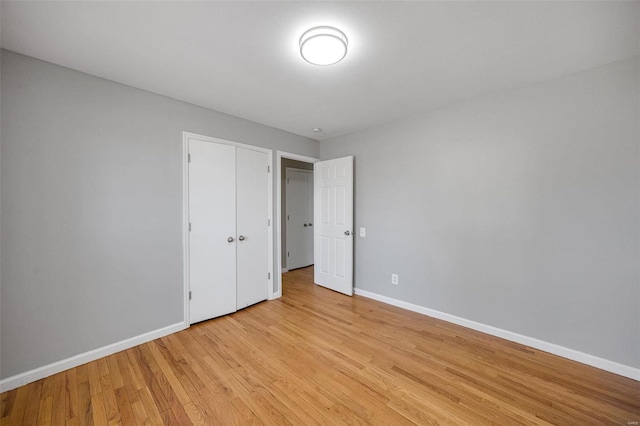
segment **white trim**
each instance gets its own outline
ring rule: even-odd
[[[640,380],[640,369],[629,366],[588,354],[572,349],[519,334],[452,315],[371,292],[357,288],[354,288],[355,294],[425,315],[508,340],[588,365],[626,377],[636,380]]]
[[[268,281],[267,300],[271,300],[273,297],[274,267],[273,238],[273,230],[275,229],[273,215],[273,151],[269,149],[268,158],[268,200],[268,221],[269,225],[268,230],[268,242],[269,246],[268,261],[268,274],[269,278]]]
[[[282,268],[281,271],[281,273],[285,273],[289,272],[288,268]]]
[[[243,148],[252,150],[264,153],[271,155],[273,152],[273,150],[266,148],[246,144],[219,138],[202,135],[189,132],[183,131],[183,139],[196,139],[200,141],[217,143],[221,144],[230,145]]]
[[[182,228],[183,236],[183,306],[184,318],[183,320],[185,324],[190,324],[190,304],[189,300],[190,276],[190,270],[189,266],[190,262],[189,225],[189,163],[189,148],[188,150],[189,133],[183,131],[183,230]]]
[[[188,328],[188,323],[181,322],[133,337],[59,361],[1,380],[0,381],[0,392],[5,392],[38,380],[110,355],[145,343]]]
[[[295,171],[308,173],[312,174],[315,172],[311,169],[304,169],[293,167],[285,167],[285,170],[288,171]]]
[[[282,203],[282,159],[285,158],[310,163],[314,163],[320,161],[319,159],[315,158],[291,153],[282,151],[276,151],[276,219],[276,251],[277,267],[279,270],[283,270],[282,265],[282,229],[281,231],[282,217],[281,205]],[[282,275],[281,273],[277,275],[277,290],[272,292],[270,300],[278,298],[282,296]]]
[[[189,154],[188,145],[190,139],[195,139],[200,141],[216,143],[235,146],[260,152],[267,154],[268,162],[267,186],[268,208],[268,220],[270,224],[268,235],[268,263],[267,300],[275,299],[273,289],[274,272],[273,265],[273,191],[273,150],[222,139],[197,134],[189,132],[183,131],[183,247],[183,275],[184,321],[186,324],[190,324],[190,316],[189,291],[190,285],[189,266],[190,262],[189,243],[189,207],[188,158]]]

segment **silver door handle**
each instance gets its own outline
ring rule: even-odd
[[[245,239],[246,238],[242,235],[241,234],[238,238],[239,241],[244,241]]]
[[[230,243],[234,241],[234,238],[232,237],[228,237],[227,241]]]
[[[308,227],[308,224],[304,223],[306,224],[303,224],[304,227]]]
[[[349,236],[351,234],[349,230],[348,230],[343,233],[347,236]]]

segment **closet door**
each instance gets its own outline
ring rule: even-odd
[[[268,186],[270,182],[268,178],[268,157],[266,153],[238,147],[236,156],[237,200],[237,310],[267,299],[268,295],[269,252],[268,237],[269,228],[268,223],[269,214],[268,209]]]
[[[191,231],[189,235],[190,283],[191,298],[190,307],[190,322],[195,323],[236,311],[236,150],[234,146],[205,142],[191,139],[189,143],[190,162],[188,171],[189,187],[189,220],[191,224]]]

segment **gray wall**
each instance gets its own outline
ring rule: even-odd
[[[313,170],[313,163],[307,163],[286,158],[282,158],[281,186],[281,213],[282,211],[281,220],[281,246],[282,268],[287,268],[287,258],[286,254],[287,250],[286,243],[286,233],[287,229],[286,212],[286,172],[287,168],[296,168],[306,170]]]
[[[480,98],[428,114],[322,142],[321,159],[355,155],[355,228],[367,227],[367,238],[355,237],[355,287],[543,340],[634,367],[640,367],[640,134],[639,127],[640,63],[636,58],[533,86]],[[390,285],[390,274],[399,273],[400,286]]]
[[[81,353],[180,322],[183,318],[182,205],[182,131],[188,131],[254,145],[318,157],[318,142],[258,124],[149,93],[13,53],[2,51],[1,236],[1,377],[6,378]]]

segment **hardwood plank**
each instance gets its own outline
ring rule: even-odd
[[[61,425],[66,423],[66,403],[67,399],[66,394],[66,372],[62,372],[54,375],[54,384],[53,395],[52,410],[51,425]]]
[[[98,368],[98,362],[94,361],[87,364],[87,369],[88,379],[90,387],[90,392],[92,396],[102,393],[102,388],[100,380],[100,376]]]
[[[12,407],[10,415],[8,416],[9,420],[7,424],[16,425],[24,424],[23,423],[28,402],[28,398],[32,388],[35,386],[35,382],[26,386],[23,386],[17,389],[15,400]]]
[[[93,424],[97,426],[108,425],[107,415],[106,410],[104,404],[104,400],[101,393],[92,395],[91,396],[92,416]]]
[[[150,424],[157,425],[164,424],[162,417],[155,402],[153,397],[150,392],[146,387],[138,391],[140,401],[141,401],[147,415],[149,419]]]
[[[116,354],[106,357],[107,365],[111,381],[111,385],[114,390],[116,390],[124,386],[121,374],[119,365],[118,364]]]
[[[123,386],[118,388],[114,392],[117,405],[120,414],[120,418],[123,424],[135,424],[135,417],[125,388]]]
[[[67,422],[73,419],[77,419],[79,412],[79,404],[77,376],[79,369],[71,369],[66,371],[66,399],[65,406],[66,410],[65,414]]]
[[[37,422],[40,405],[40,402],[43,385],[43,380],[39,380],[34,382],[28,397],[27,404],[25,408],[25,414],[23,420],[24,424],[36,424]]]
[[[115,422],[119,422],[121,418],[121,413],[118,407],[114,389],[113,388],[111,382],[111,378],[108,373],[101,376],[100,379],[101,383],[102,393],[101,393],[104,404],[105,411],[108,423],[111,424]],[[103,373],[106,370],[102,369]]]
[[[141,425],[150,424],[150,422],[143,404],[138,398],[136,401],[131,404],[132,409],[136,422],[136,424]]]
[[[17,393],[18,389],[13,389],[13,390],[0,394],[0,418],[8,417],[11,413],[15,400]]]
[[[126,351],[124,351],[113,355],[117,360],[118,366],[122,377],[123,387],[119,388],[115,391],[116,397],[116,401],[121,412],[121,417],[124,423],[131,422],[134,424],[138,421],[134,408],[134,404],[138,401],[137,384],[137,380],[133,373],[134,366],[131,364],[130,359],[127,355]]]
[[[79,405],[78,416],[79,424],[84,425],[92,425],[93,423],[92,401],[90,389],[90,385],[88,380],[84,380],[78,384],[78,397]]]

